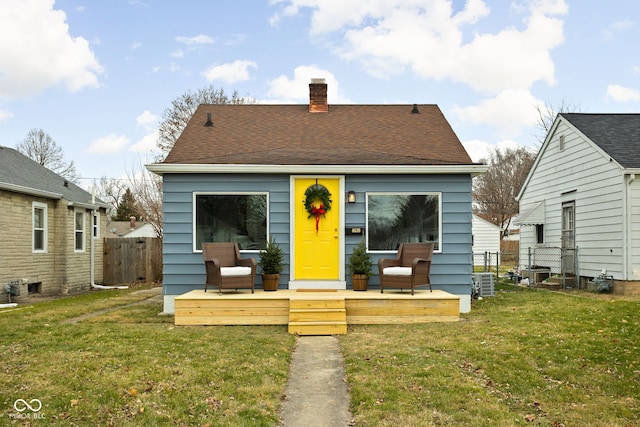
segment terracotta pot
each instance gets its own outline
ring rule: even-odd
[[[275,291],[278,289],[279,279],[279,274],[262,274],[262,278],[263,288],[264,291]]]
[[[369,279],[367,275],[363,274],[353,274],[352,276],[353,286],[353,290],[356,291],[367,291],[368,287],[368,281]]]

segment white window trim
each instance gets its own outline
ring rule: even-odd
[[[73,237],[74,253],[84,253],[86,246],[85,239],[86,241],[86,213],[84,209],[74,209],[73,224],[74,225],[73,229],[74,233]],[[82,248],[78,249],[76,246],[76,235],[78,232],[82,232]],[[82,214],[82,230],[76,229],[76,217],[78,213]]]
[[[196,202],[197,196],[208,195],[233,196],[266,195],[266,238],[269,239],[270,233],[270,192],[261,192],[192,192],[192,249],[193,253],[202,253],[202,250],[196,248]],[[259,253],[259,250],[240,250],[241,253]]]
[[[32,232],[32,253],[48,253],[48,205],[44,203],[38,202],[32,202],[32,220],[31,224]],[[44,211],[43,228],[42,226],[43,234],[43,249],[35,249],[35,233],[36,229],[34,224],[35,222],[35,215],[36,209],[40,209]]]
[[[436,253],[442,253],[443,242],[442,237],[442,230],[443,226],[442,221],[442,192],[421,192],[400,191],[396,192],[365,192],[365,202],[366,206],[365,211],[365,227],[368,228],[369,220],[369,195],[379,196],[380,195],[409,195],[411,196],[416,195],[421,196],[419,195],[438,196],[438,236],[439,248],[433,252]],[[397,253],[397,250],[369,250],[369,237],[366,233],[366,240],[367,252],[384,254],[385,253]]]

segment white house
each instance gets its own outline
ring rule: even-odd
[[[515,222],[520,225],[520,259],[526,261],[529,249],[553,247],[571,251],[577,248],[576,272],[583,287],[586,280],[597,277],[604,268],[614,279],[614,293],[640,294],[640,114],[597,114],[561,113],[556,118],[538,154],[530,172],[517,198],[520,205],[520,214]],[[565,263],[558,261],[556,267],[564,268]]]
[[[495,254],[500,252],[500,236],[501,232],[500,227],[474,214],[472,218],[472,249],[474,256],[474,265],[482,264],[483,256],[487,252],[493,254],[492,261],[495,264]]]

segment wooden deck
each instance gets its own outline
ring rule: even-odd
[[[361,291],[343,290],[280,290],[272,292],[257,290],[252,294],[248,291],[223,291],[222,296],[215,291],[194,290],[175,298],[175,325],[288,325],[289,332],[301,335],[317,335],[346,334],[348,325],[363,324],[397,324],[459,321],[459,297],[436,289],[432,293],[427,290],[417,290],[413,296],[407,291],[389,289],[382,293],[378,290]]]

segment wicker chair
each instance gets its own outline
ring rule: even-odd
[[[241,258],[237,243],[229,242],[231,243],[202,243],[202,254],[206,270],[205,293],[209,285],[218,288],[220,295],[223,289],[250,289],[253,294],[256,271],[256,261],[252,258]]]
[[[428,286],[432,293],[432,289],[430,279],[430,269],[434,245],[433,243],[401,243],[396,258],[383,258],[378,260],[378,267],[380,279],[381,293],[383,293],[385,288],[398,288],[402,289],[407,288],[411,288],[411,295],[414,295],[414,289],[418,287],[424,287]]]

